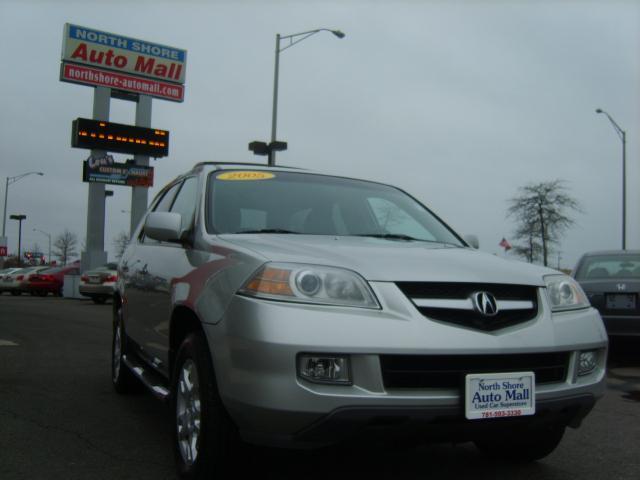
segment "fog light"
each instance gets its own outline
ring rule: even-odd
[[[586,351],[584,352],[580,352],[579,359],[578,371],[578,375],[585,375],[590,373],[596,368],[597,364],[597,351]]]
[[[298,372],[299,376],[309,381],[319,383],[342,384],[351,384],[348,357],[340,356],[322,356],[300,355],[298,362]]]

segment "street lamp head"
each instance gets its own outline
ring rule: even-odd
[[[345,35],[342,31],[338,30],[331,30],[331,34],[332,33],[337,37],[340,39],[344,38],[345,36]]]
[[[604,113],[602,109],[598,108],[596,109],[596,113],[601,114],[599,113]]]
[[[44,173],[42,172],[35,172],[36,174],[40,176],[44,176]]]

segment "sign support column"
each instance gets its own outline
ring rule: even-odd
[[[131,236],[147,210],[148,202],[148,187],[132,187],[130,230],[129,235]],[[136,107],[136,118],[135,125],[140,127],[151,128],[152,106],[152,97],[145,95],[140,95]],[[149,156],[136,154],[134,158],[135,165],[149,167]]]
[[[89,183],[88,195],[87,223],[86,238],[86,251],[81,254],[81,270],[84,271],[92,269],[107,263],[107,253],[104,249],[105,217],[105,185],[97,183]],[[111,89],[104,87],[96,87],[94,92],[93,113],[93,119],[107,121],[109,120]],[[91,157],[100,157],[107,153],[102,150],[91,150]]]

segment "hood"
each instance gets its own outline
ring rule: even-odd
[[[497,283],[544,286],[543,275],[558,273],[557,271],[520,262],[507,260],[469,248],[455,247],[434,243],[347,236],[258,234],[219,235],[221,239],[259,254],[268,261],[302,263],[340,267],[356,271],[367,280],[395,282],[399,281]]]

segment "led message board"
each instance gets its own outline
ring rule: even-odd
[[[169,131],[156,129],[146,128],[82,118],[78,118],[72,122],[72,133],[71,146],[75,148],[95,149],[113,152],[147,155],[155,158],[167,156],[169,143]]]

